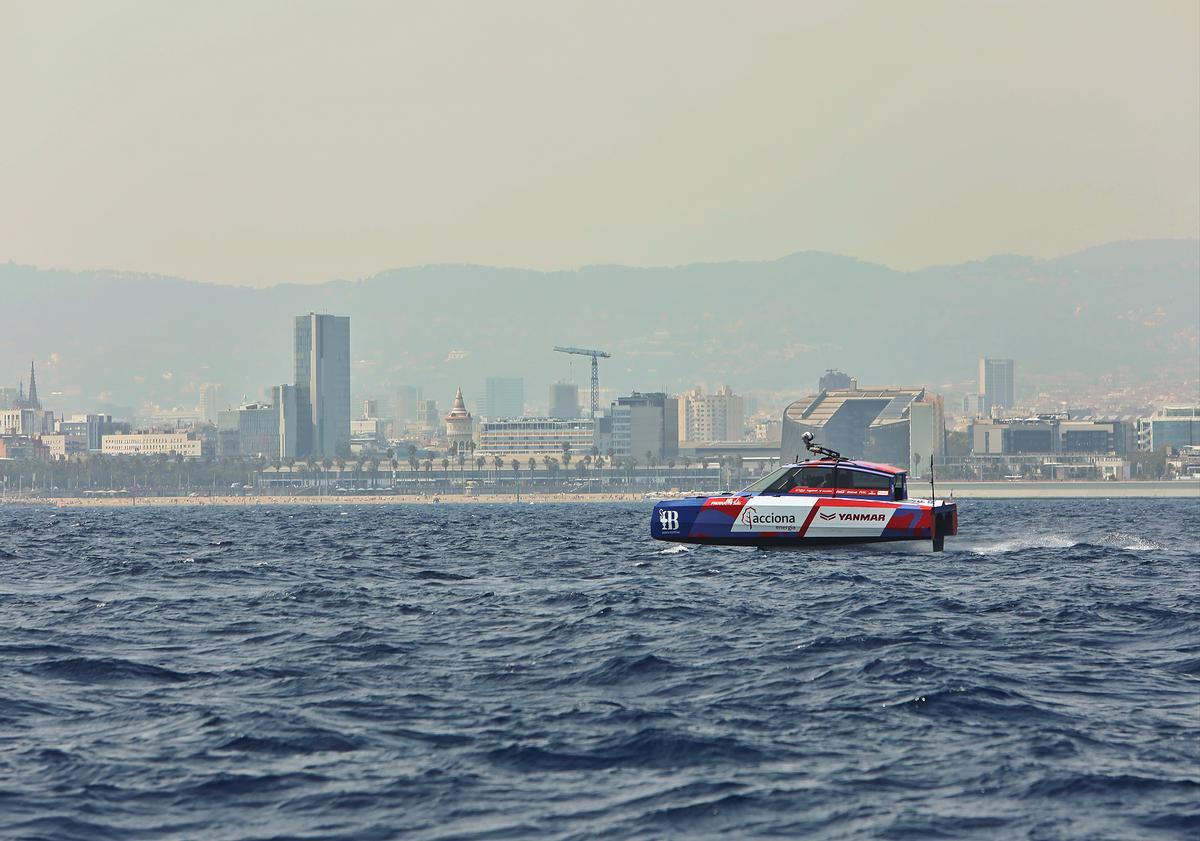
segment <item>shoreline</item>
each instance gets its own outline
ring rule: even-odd
[[[65,508],[177,507],[234,506],[243,507],[337,505],[412,505],[517,504],[514,494],[486,494],[469,497],[458,494],[438,495],[361,494],[317,496],[256,495],[250,496],[72,497],[4,500],[4,505]],[[1065,482],[938,482],[936,490],[939,498],[948,500],[1081,498],[1092,499],[1121,498],[1191,498],[1200,500],[1200,481],[1111,482],[1089,481]],[[520,495],[520,504],[602,504],[646,502],[689,495],[682,493],[645,494],[640,493],[580,494],[530,493]],[[927,482],[910,481],[910,494],[915,497],[927,496]]]

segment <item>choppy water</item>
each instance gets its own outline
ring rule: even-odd
[[[833,838],[1194,838],[1200,833],[1200,510],[1197,500],[963,502],[960,535],[943,555],[853,550],[800,553],[676,547],[647,540],[648,505],[464,506],[73,511],[0,509],[0,836],[73,839],[829,837]]]

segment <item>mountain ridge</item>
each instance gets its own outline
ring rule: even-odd
[[[61,392],[52,402],[77,411],[99,403],[195,405],[195,386],[204,381],[225,382],[231,394],[260,395],[262,387],[291,380],[291,316],[311,311],[329,311],[352,316],[355,394],[387,396],[398,383],[422,385],[429,396],[446,400],[458,383],[474,391],[485,376],[519,374],[527,378],[527,400],[538,403],[546,384],[573,371],[567,359],[549,349],[556,344],[602,347],[615,354],[602,364],[601,385],[622,390],[729,383],[740,391],[805,390],[826,367],[839,367],[872,382],[934,383],[970,377],[978,355],[1013,356],[1026,372],[1070,371],[1091,377],[1118,370],[1135,378],[1173,371],[1193,377],[1200,349],[1200,240],[1139,240],[1109,243],[1052,259],[999,255],[955,265],[903,271],[829,252],[799,251],[768,261],[735,261],[664,267],[601,265],[554,271],[453,264],[393,268],[367,278],[264,287],[230,286],[161,275],[104,271],[76,272],[0,263],[0,292],[8,326],[0,337],[0,383],[13,385],[34,357],[44,393]],[[920,335],[928,335],[930,350],[914,355],[907,346]]]

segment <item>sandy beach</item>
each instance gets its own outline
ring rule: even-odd
[[[415,495],[357,495],[293,496],[269,495],[181,497],[159,497],[61,498],[40,501],[46,504],[63,508],[86,507],[140,507],[243,506],[322,505],[352,506],[357,505],[456,504],[512,504],[518,501],[513,494],[476,496],[450,495],[429,496]],[[584,503],[614,503],[643,501],[642,494],[522,494],[519,500],[521,504]]]

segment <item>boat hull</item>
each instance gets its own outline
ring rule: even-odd
[[[931,540],[938,549],[945,537],[957,534],[957,506],[944,501],[920,500],[891,501],[841,496],[759,496],[724,495],[658,502],[651,516],[651,536],[659,540],[691,544],[783,548],[812,548],[923,540]]]

